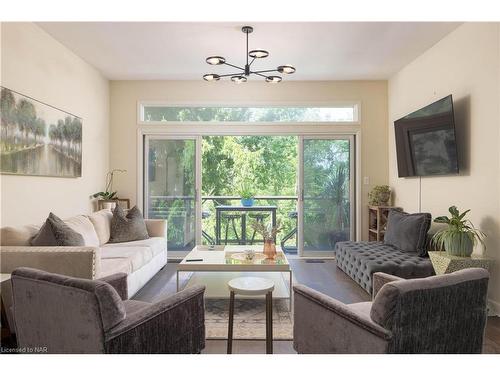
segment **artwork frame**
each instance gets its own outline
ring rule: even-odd
[[[72,178],[78,178],[82,176],[83,126],[83,119],[71,113],[0,85],[0,174],[5,175],[49,177]]]

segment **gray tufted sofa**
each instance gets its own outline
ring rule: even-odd
[[[335,249],[335,253],[337,266],[368,292],[372,295],[372,275],[376,272],[381,272],[407,279],[421,278],[434,275],[433,265],[427,257],[422,257],[415,253],[403,252],[394,246],[380,242],[349,242],[337,242]]]

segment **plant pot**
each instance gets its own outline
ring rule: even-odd
[[[265,240],[264,243],[264,247],[263,252],[266,257],[266,259],[274,259],[276,256],[276,246],[273,240]]]
[[[473,251],[473,242],[466,233],[459,232],[452,235],[448,240],[445,245],[445,249],[447,254],[455,256],[466,257],[470,257]]]
[[[242,206],[246,207],[250,207],[253,206],[254,202],[254,198],[242,198],[241,201]]]

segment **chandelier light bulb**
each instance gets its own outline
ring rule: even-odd
[[[251,57],[254,58],[264,58],[268,56],[269,56],[269,52],[261,49],[255,49],[257,50],[252,50],[247,54]]]
[[[279,76],[269,76],[266,78],[266,82],[271,83],[278,83],[282,81],[282,78]]]
[[[203,77],[204,80],[209,81],[218,81],[220,78],[220,76],[216,74],[205,74]]]
[[[247,81],[247,78],[245,76],[237,75],[238,76],[233,76],[231,77],[231,81],[232,81],[238,84],[243,83]]]
[[[211,56],[206,59],[206,62],[211,65],[220,65],[225,63],[225,58],[221,56]]]
[[[279,73],[290,74],[294,73],[297,70],[291,65],[287,64],[278,67],[277,70]]]

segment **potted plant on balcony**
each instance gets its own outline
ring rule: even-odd
[[[241,198],[241,204],[245,207],[249,207],[253,206],[254,202],[255,194],[253,190],[249,181],[244,181],[240,186],[239,192],[238,192]]]
[[[452,206],[448,209],[452,217],[441,216],[434,219],[435,223],[447,224],[447,227],[436,232],[432,238],[432,243],[440,250],[444,249],[449,255],[468,257],[472,254],[474,245],[478,243],[478,242],[484,245],[484,240],[485,234],[474,226],[465,216],[471,210],[467,210],[462,213],[460,213],[456,206]]]

